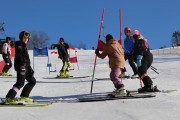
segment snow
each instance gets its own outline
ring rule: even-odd
[[[47,66],[47,57],[35,58],[34,61],[35,76],[37,80],[37,83],[30,95],[32,98],[41,100],[64,99],[66,100],[64,102],[52,103],[54,104],[44,107],[24,108],[8,107],[0,107],[0,119],[3,120],[70,120],[179,120],[180,118],[180,92],[180,83],[179,79],[180,77],[179,73],[180,69],[180,55],[176,54],[168,54],[164,55],[160,54],[158,55],[154,55],[154,61],[152,65],[157,68],[157,71],[161,74],[156,74],[153,70],[149,69],[148,73],[152,78],[154,77],[157,79],[153,79],[155,85],[157,85],[159,89],[165,90],[166,89],[176,89],[179,91],[172,93],[168,94],[162,93],[157,93],[155,98],[137,99],[126,99],[107,101],[96,102],[78,103],[70,100],[90,93],[91,83],[91,77],[78,79],[43,79],[43,77],[52,77],[57,75],[60,69],[62,64],[60,60],[58,60],[57,55],[50,55],[50,59],[52,66],[52,70],[56,69],[58,72],[52,72],[49,74]],[[76,62],[74,65],[74,70],[70,71],[70,74],[74,76],[83,76],[92,75],[94,63],[95,56],[93,50],[77,50],[77,54],[79,63],[79,71]],[[96,67],[95,78],[108,78],[110,70],[108,67],[108,59],[106,58],[102,60],[98,58]],[[110,80],[102,80],[96,81],[95,79],[93,87],[93,93],[110,92],[114,90],[114,87]],[[10,77],[6,78],[0,77],[0,98],[4,98],[9,90],[16,81],[15,77]],[[140,84],[139,80],[135,79],[132,80],[128,79],[123,81],[126,89],[131,90],[135,90],[139,88]],[[127,61],[126,64],[128,73],[132,75],[132,71]],[[33,62],[32,51],[29,51],[31,59],[32,65],[33,67]],[[15,76],[17,75],[13,68],[9,71]],[[20,92],[17,95],[19,98]]]

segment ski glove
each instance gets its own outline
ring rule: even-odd
[[[28,73],[29,77],[33,77],[34,75],[34,70],[30,67],[32,66],[28,66]]]
[[[97,48],[95,51],[96,56],[97,55],[99,54],[99,50]]]
[[[137,58],[137,62],[136,60],[137,67],[141,67],[142,65],[141,61],[142,61],[143,56],[142,55],[138,55]]]

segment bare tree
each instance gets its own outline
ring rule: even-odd
[[[31,38],[28,44],[28,49],[33,49],[33,47],[42,48],[47,47],[49,39],[48,35],[44,32],[31,32]]]
[[[180,32],[176,31],[175,31],[172,36],[171,42],[173,46],[179,46],[180,44]]]
[[[0,32],[4,32],[4,27],[2,26],[6,23],[2,22],[4,23],[0,23]]]
[[[86,45],[81,41],[81,42],[78,47],[79,49],[84,48],[82,49],[86,49]]]

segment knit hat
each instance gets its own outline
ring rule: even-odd
[[[59,40],[59,42],[64,42],[64,38],[61,37]]]
[[[106,41],[107,41],[114,38],[113,37],[111,34],[107,34],[106,37]]]

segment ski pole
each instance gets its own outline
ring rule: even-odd
[[[153,68],[155,67],[151,67],[151,68],[155,73],[159,74],[160,73],[156,71],[158,70]]]
[[[152,66],[150,67],[152,68],[156,70],[158,69]]]

